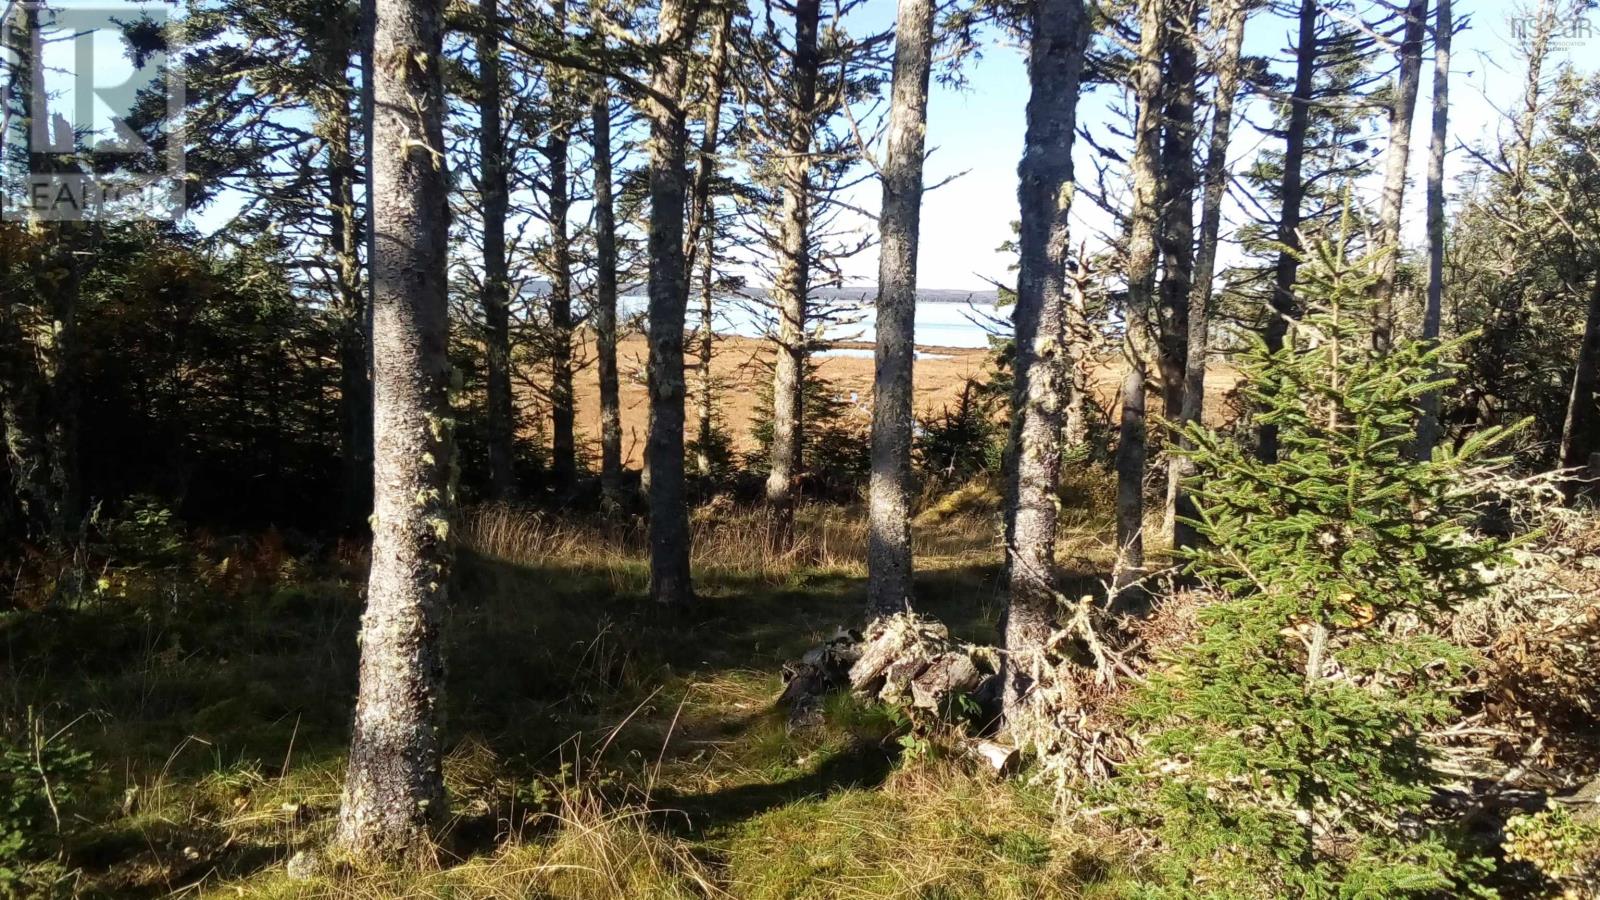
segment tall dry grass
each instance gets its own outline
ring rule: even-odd
[[[254,897],[260,900],[488,900],[617,900],[637,898],[656,900],[723,900],[732,896],[718,886],[716,875],[689,843],[662,830],[653,823],[654,813],[642,806],[613,804],[591,789],[576,787],[563,791],[556,810],[546,815],[548,829],[539,840],[510,840],[495,852],[445,867],[424,866],[360,871],[328,861],[311,877],[289,877],[281,868],[266,876],[217,883],[189,893],[203,897]]]
[[[690,519],[692,564],[698,569],[726,576],[781,583],[801,569],[865,575],[868,520],[860,505],[806,504],[797,511],[791,539],[782,541],[778,522],[766,508],[713,503],[695,509]],[[619,587],[637,580],[647,555],[647,535],[643,521],[557,515],[507,506],[486,506],[467,511],[461,531],[463,546],[480,556],[525,565],[577,565],[608,572]],[[914,533],[914,551],[921,560],[999,555],[997,504],[979,503],[969,509],[959,504],[920,518]]]

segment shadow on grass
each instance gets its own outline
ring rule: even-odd
[[[201,879],[242,877],[283,860],[298,842],[331,822],[354,696],[362,572],[331,566],[242,587],[156,590],[113,603],[0,620],[0,678],[8,684],[3,715],[45,710],[57,725],[86,713],[69,737],[93,753],[101,772],[73,814],[89,825],[72,858],[106,894],[157,895]],[[858,729],[825,724],[819,734],[790,736],[773,706],[780,666],[843,628],[862,625],[866,579],[835,570],[800,570],[781,580],[713,571],[698,573],[703,597],[688,611],[661,610],[647,600],[639,574],[584,566],[524,566],[463,551],[445,623],[450,746],[479,740],[492,752],[483,794],[517,790],[558,772],[575,739],[584,750],[607,744],[604,762],[630,777],[665,771],[650,800],[660,826],[694,840],[788,803],[881,784],[895,766],[897,749]],[[944,621],[958,639],[994,644],[1004,595],[993,559],[923,569],[916,576],[918,610]],[[305,810],[299,823],[249,825],[232,803],[268,812],[285,803]],[[468,853],[489,849],[499,831],[473,828]],[[1065,579],[1064,589],[1089,588],[1094,572]],[[689,779],[696,766],[723,766],[714,779]],[[700,781],[735,783],[696,791]]]
[[[682,836],[698,838],[723,830],[775,808],[806,799],[823,799],[840,790],[877,787],[885,781],[897,763],[900,748],[858,741],[844,750],[830,755],[812,770],[804,774],[776,782],[752,782],[705,793],[679,794],[669,789],[656,792],[651,802],[663,827]]]

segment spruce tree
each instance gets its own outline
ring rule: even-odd
[[[1410,456],[1418,399],[1437,387],[1456,343],[1406,343],[1381,356],[1369,348],[1370,290],[1382,270],[1382,252],[1351,262],[1340,242],[1301,255],[1300,319],[1290,342],[1272,352],[1258,339],[1244,361],[1246,398],[1278,429],[1280,454],[1269,463],[1217,431],[1192,423],[1183,432],[1197,473],[1188,485],[1198,509],[1191,523],[1204,542],[1189,554],[1189,570],[1218,594],[1200,613],[1200,634],[1150,679],[1132,708],[1143,729],[1145,753],[1125,775],[1126,809],[1156,827],[1166,848],[1151,893],[1157,896],[1252,897],[1400,896],[1451,889],[1463,871],[1444,830],[1430,825],[1426,809],[1437,779],[1424,733],[1454,715],[1444,684],[1469,661],[1465,653],[1416,623],[1425,623],[1483,591],[1485,570],[1500,561],[1506,546],[1469,530],[1473,503],[1464,478],[1507,433],[1493,428],[1421,462]]]

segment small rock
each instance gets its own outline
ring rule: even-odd
[[[315,877],[321,868],[322,860],[319,854],[312,850],[301,850],[292,855],[286,864],[286,874],[291,880],[300,881],[306,881]]]

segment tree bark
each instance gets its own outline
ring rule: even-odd
[[[1266,350],[1275,353],[1282,349],[1290,320],[1298,315],[1294,289],[1299,263],[1295,253],[1300,247],[1298,233],[1304,189],[1302,170],[1317,63],[1318,45],[1316,24],[1319,11],[1318,0],[1302,0],[1299,15],[1296,76],[1291,101],[1290,117],[1286,132],[1280,196],[1281,207],[1277,232],[1277,241],[1288,249],[1279,252],[1276,262],[1269,317],[1264,334]],[[1276,424],[1264,423],[1259,428],[1257,457],[1269,463],[1277,459],[1278,433]]]
[[[1204,391],[1209,343],[1209,320],[1223,203],[1229,178],[1227,156],[1231,138],[1232,112],[1239,88],[1241,52],[1248,10],[1242,0],[1223,0],[1213,10],[1225,35],[1215,67],[1217,84],[1213,98],[1213,115],[1203,179],[1200,239],[1189,297],[1187,347],[1185,364],[1183,400],[1179,416],[1174,420],[1180,450],[1192,449],[1192,443],[1182,436],[1183,427],[1203,420],[1205,397]],[[1194,471],[1193,461],[1180,454],[1172,454],[1168,478],[1167,529],[1175,549],[1195,547],[1199,537],[1185,519],[1194,517],[1196,511],[1183,483]]]
[[[1197,77],[1198,10],[1196,0],[1173,0],[1164,38],[1165,50],[1161,126],[1164,130],[1160,158],[1159,213],[1162,274],[1160,285],[1160,350],[1158,359],[1162,377],[1163,417],[1175,421],[1182,407],[1188,340],[1189,300],[1194,277],[1195,105]]]
[[[576,478],[575,404],[573,363],[572,260],[568,221],[571,202],[568,172],[568,155],[572,125],[565,79],[568,73],[555,65],[547,68],[554,117],[548,132],[545,153],[549,164],[548,207],[551,246],[550,265],[552,280],[549,302],[550,330],[548,351],[551,373],[552,477],[561,489],[570,490]],[[566,23],[566,0],[552,0],[553,23],[558,34],[564,34]]]
[[[870,614],[884,616],[911,606],[913,561],[911,535],[914,333],[917,269],[934,8],[933,0],[899,0],[887,151],[882,173],[882,200],[880,216],[879,279],[876,313],[875,370],[871,440],[872,464],[869,491],[868,597]]]
[[[776,540],[786,547],[792,533],[797,484],[801,471],[803,395],[807,354],[807,313],[810,269],[809,234],[811,146],[814,133],[820,9],[820,0],[795,0],[795,42],[792,77],[794,89],[791,126],[782,172],[783,198],[779,226],[779,268],[775,288],[778,311],[778,349],[774,367],[772,433],[765,498],[774,515]]]
[[[1156,272],[1158,257],[1158,211],[1162,81],[1161,54],[1166,17],[1164,0],[1140,0],[1140,31],[1139,54],[1132,73],[1137,110],[1131,168],[1133,203],[1130,214],[1127,259],[1127,299],[1124,346],[1127,370],[1121,385],[1121,415],[1115,463],[1118,477],[1117,508],[1118,588],[1136,580],[1144,565],[1143,538],[1143,483],[1147,457],[1145,409],[1146,367],[1151,356],[1159,352],[1156,341],[1147,336],[1148,318],[1156,305]]]
[[[1561,465],[1566,468],[1584,466],[1596,449],[1595,430],[1595,395],[1597,376],[1600,372],[1600,275],[1590,290],[1583,335],[1579,348],[1565,416],[1560,446]]]
[[[1034,0],[1030,8],[1031,37],[1028,68],[1030,85],[1024,153],[1019,166],[1020,224],[1018,294],[1013,313],[1016,345],[1013,427],[1006,505],[1008,604],[1004,622],[1004,716],[1013,722],[1022,714],[1040,653],[1053,628],[1056,610],[1053,572],[1062,445],[1062,405],[1069,362],[1063,330],[1070,213],[1074,182],[1072,155],[1080,75],[1090,30],[1087,11],[1081,0]]]
[[[1453,28],[1451,0],[1436,0],[1435,41],[1431,131],[1426,191],[1428,258],[1428,286],[1421,335],[1423,341],[1436,341],[1441,334],[1444,252],[1446,223],[1444,206],[1445,200],[1444,172],[1448,135],[1448,88],[1450,65],[1450,52]],[[1424,460],[1430,458],[1440,436],[1441,391],[1433,390],[1422,396],[1416,456]]]
[[[1398,73],[1393,97],[1389,105],[1389,142],[1385,154],[1385,176],[1382,190],[1378,222],[1378,243],[1389,252],[1382,260],[1376,287],[1372,342],[1375,351],[1387,352],[1393,345],[1394,313],[1394,297],[1404,193],[1409,159],[1412,127],[1420,80],[1422,49],[1428,0],[1410,0],[1403,12],[1404,24]]]
[[[395,859],[423,853],[431,830],[447,814],[439,759],[443,668],[439,627],[451,565],[449,531],[453,510],[446,273],[448,215],[442,120],[445,99],[441,74],[443,4],[437,0],[376,0],[372,194],[377,253],[374,259],[375,512],[371,570],[360,636],[361,660],[352,742],[338,825],[338,841],[357,857]]]
[[[377,240],[371,188],[374,168],[373,142],[375,107],[375,87],[376,0],[358,0],[361,42],[359,64],[362,82],[359,100],[360,104],[362,148],[362,168],[367,194],[361,211],[367,276],[363,293],[362,339],[366,357],[366,385],[365,400],[368,412],[364,422],[364,447],[368,457],[368,480],[372,482],[373,418],[371,412],[374,400],[372,382],[375,359],[372,341],[376,286],[372,273],[372,262],[377,257]],[[367,487],[367,506],[370,514],[372,492],[376,487],[369,483]]]
[[[483,26],[477,37],[477,54],[480,71],[480,191],[483,208],[483,285],[482,306],[485,326],[486,386],[486,438],[490,496],[496,500],[508,500],[515,491],[513,446],[515,414],[512,390],[509,318],[509,284],[505,228],[510,203],[505,142],[501,114],[502,98],[498,0],[479,0]]]
[[[623,501],[622,472],[622,437],[617,352],[617,302],[618,288],[615,213],[613,202],[610,94],[605,78],[600,78],[597,85],[591,111],[592,123],[596,272],[595,276],[597,349],[596,363],[599,385],[601,420],[601,484],[603,501],[608,508],[619,508]]]
[[[646,113],[650,121],[649,165],[650,223],[648,236],[649,276],[649,355],[647,375],[651,414],[645,459],[649,468],[649,538],[651,555],[650,594],[655,603],[674,606],[687,605],[692,597],[689,533],[685,495],[684,464],[685,375],[683,350],[687,284],[684,251],[685,175],[685,116],[682,101],[686,72],[687,45],[694,32],[700,5],[679,0],[663,0],[659,12],[659,37]]]

